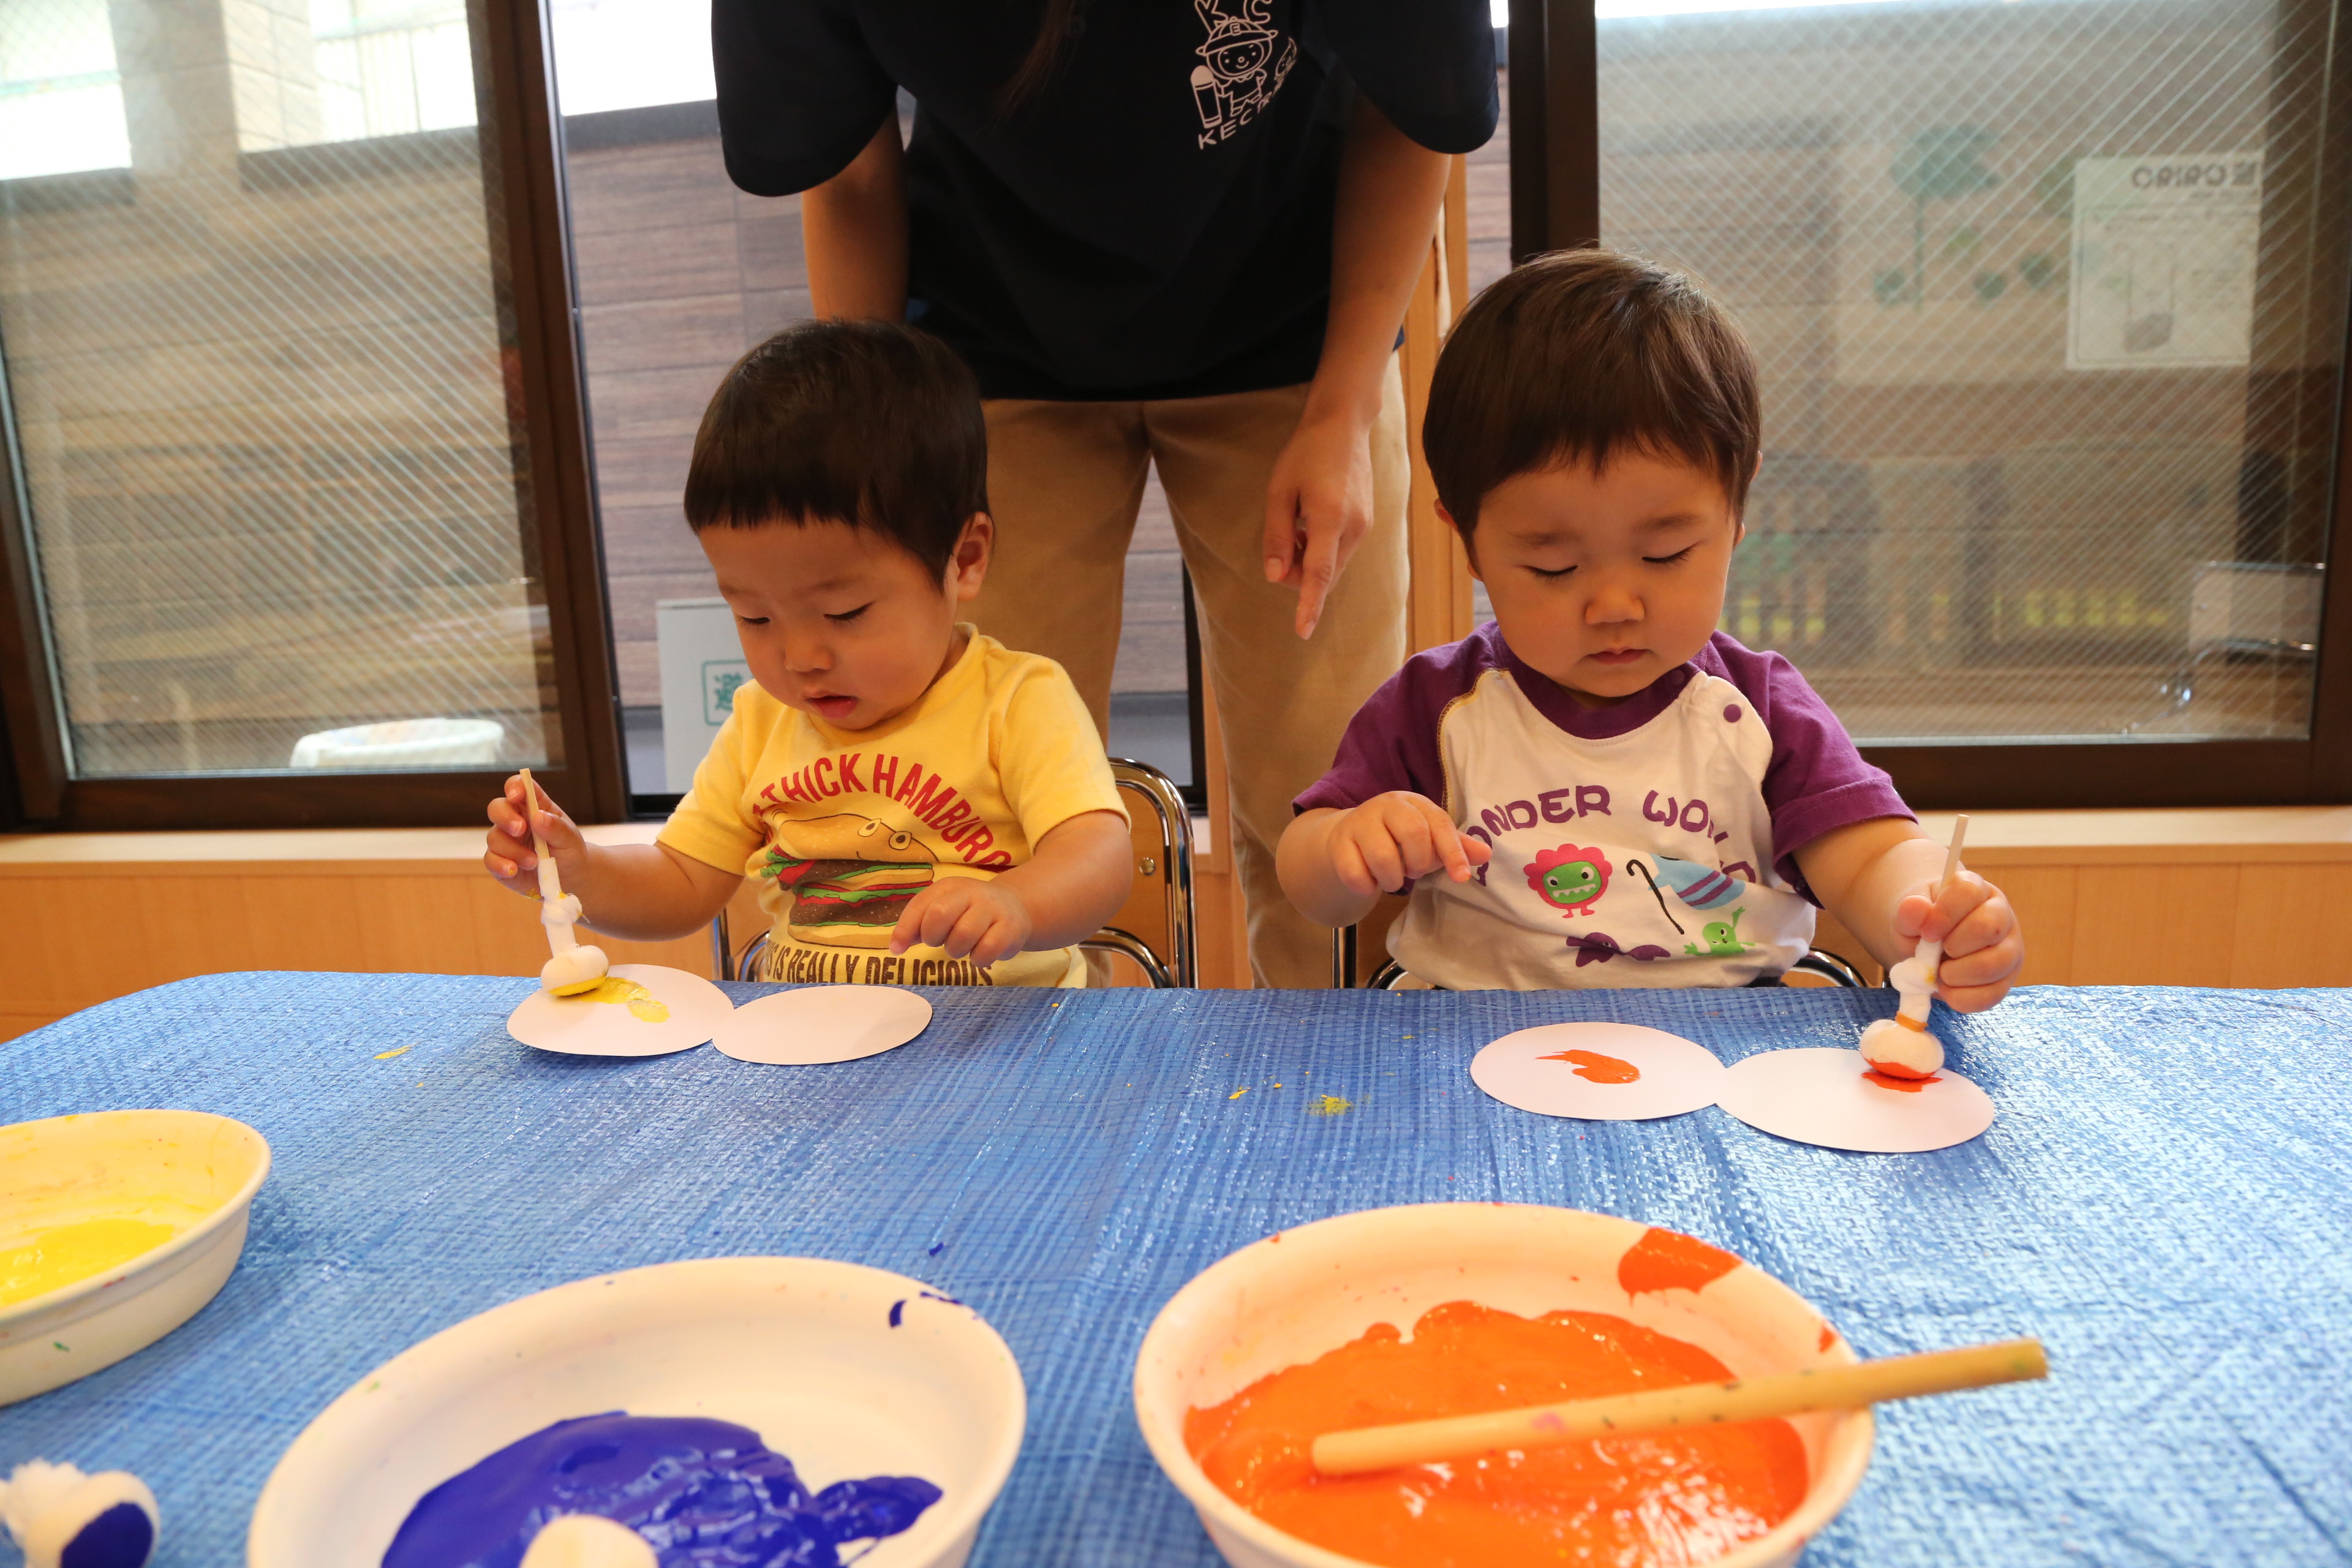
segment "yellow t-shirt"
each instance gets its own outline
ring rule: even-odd
[[[844,731],[780,702],[751,681],[739,687],[728,719],[658,840],[695,860],[756,878],[772,931],[761,972],[768,980],[908,984],[1081,985],[1085,968],[1076,948],[1017,953],[983,970],[931,946],[889,954],[890,931],[912,898],[941,876],[991,877],[1027,860],[1040,837],[1067,819],[1090,811],[1125,812],[1090,714],[1061,666],[1041,656],[1017,653],[964,626],[968,648],[903,714],[865,731]]]

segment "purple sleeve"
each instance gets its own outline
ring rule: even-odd
[[[1329,772],[1293,801],[1295,813],[1327,807],[1346,809],[1383,793],[1406,789],[1445,805],[1445,781],[1439,739],[1440,724],[1446,706],[1475,685],[1479,674],[1495,664],[1497,650],[1489,646],[1488,627],[1461,642],[1415,655],[1364,703],[1349,723]]]
[[[1802,896],[1818,904],[1795,861],[1794,852],[1836,828],[1883,816],[1916,820],[1884,771],[1868,763],[1831,709],[1789,660],[1777,652],[1750,650],[1719,632],[1695,662],[1702,668],[1729,680],[1746,695],[1774,743],[1762,787],[1773,830],[1777,871]]]

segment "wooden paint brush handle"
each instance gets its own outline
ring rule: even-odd
[[[1880,1402],[2046,1377],[2049,1364],[2040,1342],[2028,1339],[1859,1363],[1852,1365],[1325,1434],[1312,1442],[1312,1463],[1322,1474],[1343,1475],[1446,1460],[1496,1450],[1537,1448],[1579,1440],[1766,1419],[1818,1411],[1854,1409]]]
[[[562,900],[562,894],[557,869],[534,819],[543,799],[528,766],[520,771],[526,791],[525,817],[530,830],[536,862],[538,888],[542,901]]]

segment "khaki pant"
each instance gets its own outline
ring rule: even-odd
[[[1296,913],[1279,889],[1273,855],[1296,796],[1328,770],[1349,719],[1403,660],[1407,563],[1405,512],[1409,478],[1400,372],[1391,359],[1372,440],[1374,523],[1344,570],[1311,640],[1295,634],[1296,590],[1265,582],[1262,543],[1268,479],[1305,406],[1305,385],[1192,399],[1110,403],[994,399],[985,404],[990,442],[989,492],[998,531],[996,552],[972,618],[1008,646],[1053,657],[1066,668],[1105,734],[1119,627],[1125,559],[1150,466],[1156,463],[1196,595],[1204,668],[1223,728],[1236,858],[1247,905],[1252,966],[1258,984],[1310,988],[1329,984],[1331,933]]]

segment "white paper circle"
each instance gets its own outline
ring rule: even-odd
[[[652,1023],[637,1017],[626,1005],[596,1001],[586,995],[559,996],[536,989],[508,1016],[508,1032],[525,1046],[563,1054],[625,1058],[649,1057],[690,1049],[708,1041],[733,1009],[726,994],[709,981],[687,972],[657,965],[621,964],[611,967],[608,975],[641,984],[669,1013],[667,1020]]]
[[[1591,1120],[1643,1120],[1687,1113],[1717,1102],[1726,1068],[1709,1051],[1691,1040],[1653,1028],[1619,1023],[1584,1022],[1549,1025],[1515,1032],[1489,1043],[1472,1060],[1470,1074],[1480,1089],[1503,1103],[1539,1114]],[[1611,1082],[1629,1068],[1639,1074],[1632,1081]]]
[[[879,1054],[915,1039],[928,1026],[934,1013],[930,1002],[914,992],[888,986],[836,984],[809,986],[761,997],[738,1008],[718,1031],[714,1043],[721,1053],[742,1061],[772,1065],[820,1065],[850,1061]]]
[[[1962,1143],[1982,1133],[1996,1117],[1993,1102],[1979,1087],[1947,1068],[1910,1090],[1884,1087],[1866,1077],[1868,1064],[1856,1049],[1817,1047],[1765,1052],[1747,1058],[1729,1068],[1718,1103],[1729,1114],[1766,1133],[1825,1147],[1865,1152],[1921,1152]]]

